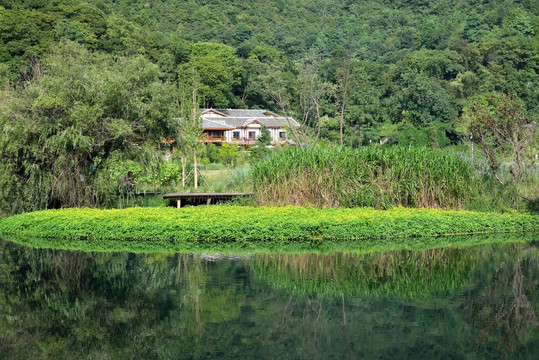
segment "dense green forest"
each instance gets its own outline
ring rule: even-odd
[[[345,131],[349,142],[372,140],[386,137],[395,142],[427,143],[435,128],[441,144],[458,141],[455,122],[468,100],[486,93],[500,91],[513,93],[523,101],[530,116],[539,114],[539,4],[535,1],[467,1],[449,0],[427,1],[346,1],[342,0],[286,1],[131,1],[90,0],[85,2],[65,0],[0,1],[0,58],[3,76],[11,75],[12,80],[17,81],[21,70],[28,75],[32,61],[38,61],[52,44],[70,40],[92,50],[120,56],[141,55],[159,66],[161,80],[175,80],[184,68],[193,67],[199,72],[204,105],[218,107],[269,108],[280,110],[265,86],[273,75],[280,84],[271,83],[273,91],[282,91],[298,102],[302,91],[302,77],[309,68],[316,72],[324,135],[335,140],[341,105],[345,102]]]
[[[0,137],[1,170],[0,183],[4,197],[20,192],[16,178],[47,192],[58,192],[54,199],[68,194],[75,199],[58,199],[62,204],[75,205],[80,195],[88,199],[99,199],[104,190],[94,186],[90,192],[69,179],[97,176],[87,171],[112,157],[121,158],[127,151],[158,143],[160,137],[178,137],[179,125],[174,120],[181,108],[180,84],[196,85],[201,106],[224,108],[263,108],[294,116],[304,124],[304,132],[322,141],[354,146],[376,143],[442,147],[469,141],[468,118],[476,114],[477,104],[486,104],[493,95],[510,94],[528,123],[536,121],[539,111],[539,4],[536,0],[472,1],[456,0],[406,0],[386,1],[317,0],[281,1],[168,0],[154,1],[126,0],[0,0],[0,123],[4,131]],[[29,206],[11,204],[10,213]],[[55,190],[53,178],[64,184]],[[33,208],[47,206],[36,199]],[[537,151],[532,147],[527,156]]]

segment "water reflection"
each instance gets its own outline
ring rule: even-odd
[[[41,358],[182,359],[199,358],[420,358],[537,358],[539,346],[536,309],[539,301],[538,280],[539,251],[536,245],[522,243],[484,246],[464,249],[442,249],[419,252],[409,251],[362,255],[338,253],[330,255],[319,254],[235,256],[172,254],[90,253],[31,249],[0,240],[0,358],[12,359]]]
[[[536,246],[522,247],[515,251],[503,254],[497,262],[497,266],[490,276],[486,276],[486,286],[474,294],[468,294],[469,300],[462,310],[480,339],[477,346],[486,345],[496,351],[503,351],[513,356],[519,348],[519,344],[526,341],[529,331],[532,331],[538,325],[536,313],[538,280],[538,252]]]
[[[372,296],[377,295],[415,298],[419,296],[447,292],[467,282],[478,256],[472,250],[464,251],[448,248],[422,251],[405,251],[359,255],[351,253],[336,253],[332,255],[303,254],[297,255],[283,254],[259,255],[251,267],[256,275],[276,287],[284,289],[296,295],[307,294],[322,296],[355,295]]]

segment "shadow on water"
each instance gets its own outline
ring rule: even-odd
[[[536,311],[539,300],[539,249],[536,243],[509,243],[419,251],[403,250],[382,253],[274,254],[243,255],[98,253],[29,248],[5,241],[0,243],[0,359],[50,358],[55,359],[91,358],[110,359],[203,359],[210,358],[333,359],[351,358],[394,359],[439,358],[472,359],[539,358],[539,337]]]

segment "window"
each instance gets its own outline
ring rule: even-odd
[[[280,131],[279,134],[279,140],[285,140],[287,139],[286,135],[287,136],[285,131]]]
[[[240,132],[238,131],[234,131],[233,134],[232,138],[235,140],[239,140],[240,138]]]
[[[254,131],[250,131],[249,130],[248,135],[249,140],[254,140],[256,137],[256,132]]]

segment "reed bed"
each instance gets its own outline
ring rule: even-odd
[[[365,147],[358,149],[342,147],[319,147],[312,149],[293,146],[254,165],[252,171],[252,176],[256,194],[256,201],[261,205],[290,205],[324,207],[352,207],[365,206],[383,209],[398,206],[421,208],[436,208],[459,209],[478,194],[478,183],[473,170],[466,162],[457,157],[426,148],[400,147]]]

